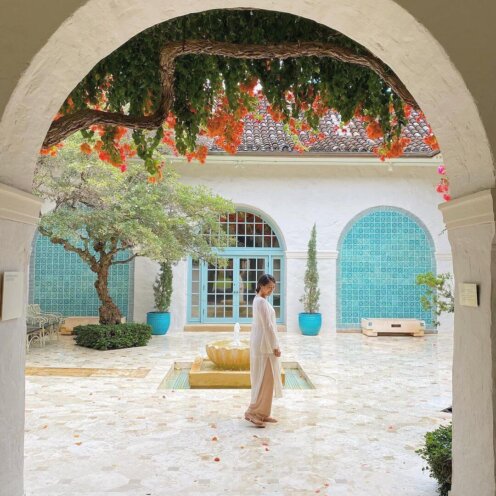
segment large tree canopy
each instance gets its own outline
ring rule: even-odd
[[[188,255],[213,261],[217,259],[212,248],[218,244],[226,246],[229,240],[219,223],[219,217],[234,209],[232,203],[212,193],[206,187],[182,184],[172,170],[164,170],[166,180],[150,185],[146,180],[147,174],[139,163],[131,162],[127,173],[123,174],[117,169],[110,169],[103,162],[84,155],[79,151],[79,143],[71,138],[57,158],[46,158],[39,161],[35,176],[35,193],[45,200],[52,202],[55,208],[42,216],[38,230],[53,242],[78,255],[96,275],[95,287],[102,305],[99,310],[101,323],[114,323],[120,321],[120,312],[108,293],[108,276],[111,265],[125,263],[138,256],[145,256],[161,262],[174,263]],[[129,258],[123,261],[115,258],[121,251],[132,252]]]
[[[286,129],[298,141],[301,130],[310,131],[313,142],[319,139],[319,119],[331,108],[339,112],[344,124],[354,116],[365,121],[370,139],[383,139],[376,151],[381,158],[400,156],[409,140],[400,136],[411,109],[418,107],[409,91],[389,67],[363,47],[340,33],[310,20],[283,13],[246,9],[208,11],[177,18],[143,31],[98,63],[70,94],[52,123],[43,145],[42,153],[55,154],[60,142],[78,130],[88,140],[82,149],[88,154],[96,151],[102,159],[124,169],[127,157],[137,152],[151,175],[158,175],[161,163],[155,149],[164,142],[173,152],[203,161],[207,152],[206,147],[197,145],[198,136],[203,134],[213,138],[219,147],[230,153],[236,153],[243,130],[243,118],[257,118],[258,98],[266,98],[272,118],[287,123]],[[120,142],[128,130],[132,130],[133,148]],[[433,135],[428,145],[436,149],[436,141]],[[308,143],[299,143],[298,149],[303,151]]]

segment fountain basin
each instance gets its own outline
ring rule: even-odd
[[[250,366],[250,347],[249,340],[240,340],[238,346],[230,339],[222,340],[211,342],[206,345],[206,352],[210,360],[219,368],[225,370],[249,370]]]
[[[202,357],[197,357],[189,369],[188,378],[189,387],[192,389],[218,389],[227,388],[232,389],[251,388],[250,374],[250,370],[225,370],[221,369],[210,360]],[[284,386],[285,383],[285,371],[282,367],[281,374],[281,379]]]

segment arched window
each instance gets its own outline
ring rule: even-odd
[[[216,323],[249,322],[252,317],[252,303],[258,278],[264,273],[272,273],[277,281],[276,289],[271,297],[278,321],[283,322],[283,287],[284,282],[283,271],[284,252],[281,237],[267,219],[261,214],[243,209],[239,209],[234,213],[220,217],[219,222],[224,230],[234,240],[233,244],[219,252],[219,260],[223,263],[213,264],[191,259],[189,264],[188,307],[188,322]]]
[[[98,311],[100,304],[94,285],[96,276],[77,254],[66,250],[60,245],[54,244],[45,236],[37,234],[35,239],[30,263],[29,288],[29,302],[40,304],[43,311],[51,312],[59,312],[66,316],[98,316]],[[126,264],[118,264],[111,267],[109,275],[109,289],[111,297],[128,321],[132,319],[133,283],[133,261]],[[124,260],[130,257],[129,252],[119,252],[118,259]]]
[[[432,325],[432,313],[423,310],[419,299],[424,291],[416,282],[416,276],[421,273],[435,272],[433,242],[428,232],[421,222],[412,215],[400,209],[389,207],[378,207],[359,214],[345,229],[339,243],[337,282],[337,329],[360,328],[360,318],[417,318],[425,321],[427,327]]]

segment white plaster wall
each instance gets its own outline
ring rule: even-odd
[[[494,436],[495,400],[495,374],[494,343],[496,334],[493,315],[496,283],[495,228],[495,206],[496,191],[481,192],[482,196],[472,195],[443,208],[449,229],[449,236],[453,249],[455,274],[459,282],[477,283],[479,288],[479,308],[459,305],[458,288],[455,294],[455,326],[464,332],[455,332],[453,355],[453,494],[457,496],[474,495],[496,495]]]
[[[24,376],[26,323],[24,311],[22,318],[5,321],[0,321],[0,496],[22,495],[23,479],[24,398],[25,386]],[[27,285],[28,275],[27,271],[29,256],[34,230],[34,226],[11,221],[0,218],[0,275],[5,271],[24,271],[24,282],[26,290],[24,300],[24,308],[27,303]]]
[[[395,166],[390,173],[386,165],[337,166],[332,163],[299,165],[297,158],[283,163],[243,163],[242,159],[236,162],[217,162],[212,156],[205,165],[177,164],[177,169],[185,183],[207,185],[212,191],[232,200],[237,206],[252,207],[264,214],[281,232],[286,249],[286,322],[288,332],[298,332],[298,313],[304,309],[298,299],[302,296],[308,238],[313,222],[317,222],[317,242],[321,297],[320,301],[324,332],[336,331],[336,261],[339,238],[347,225],[357,214],[375,206],[392,206],[404,209],[418,217],[426,226],[434,240],[438,271],[451,273],[450,248],[441,214],[437,208],[441,197],[434,191],[438,178],[435,166]],[[134,318],[143,321],[152,301],[151,287],[156,274],[156,266],[145,260],[139,260],[136,265],[135,283]],[[174,270],[174,290],[171,309],[173,316],[171,331],[181,331],[186,323],[187,263],[182,261]],[[452,316],[441,319],[440,330],[452,329]]]
[[[159,270],[158,263],[144,257],[139,257],[135,259],[134,290],[134,305],[133,320],[137,322],[146,322],[146,313],[154,310],[154,302],[153,285]],[[173,293],[171,305],[171,331],[183,329],[185,322],[187,299],[186,300],[187,277],[187,261],[181,261],[173,267]]]

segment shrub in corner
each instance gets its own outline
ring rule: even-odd
[[[151,337],[151,326],[144,324],[127,323],[123,324],[103,325],[83,325],[75,327],[73,331],[75,334],[75,340],[77,345],[100,350],[106,350],[117,349],[141,346],[145,346]]]
[[[431,477],[435,478],[438,482],[438,493],[442,496],[447,496],[448,492],[451,488],[452,472],[452,424],[445,426],[441,426],[437,429],[431,432],[425,433],[425,446],[416,451],[427,463],[428,466],[423,468],[423,470],[429,469]]]

